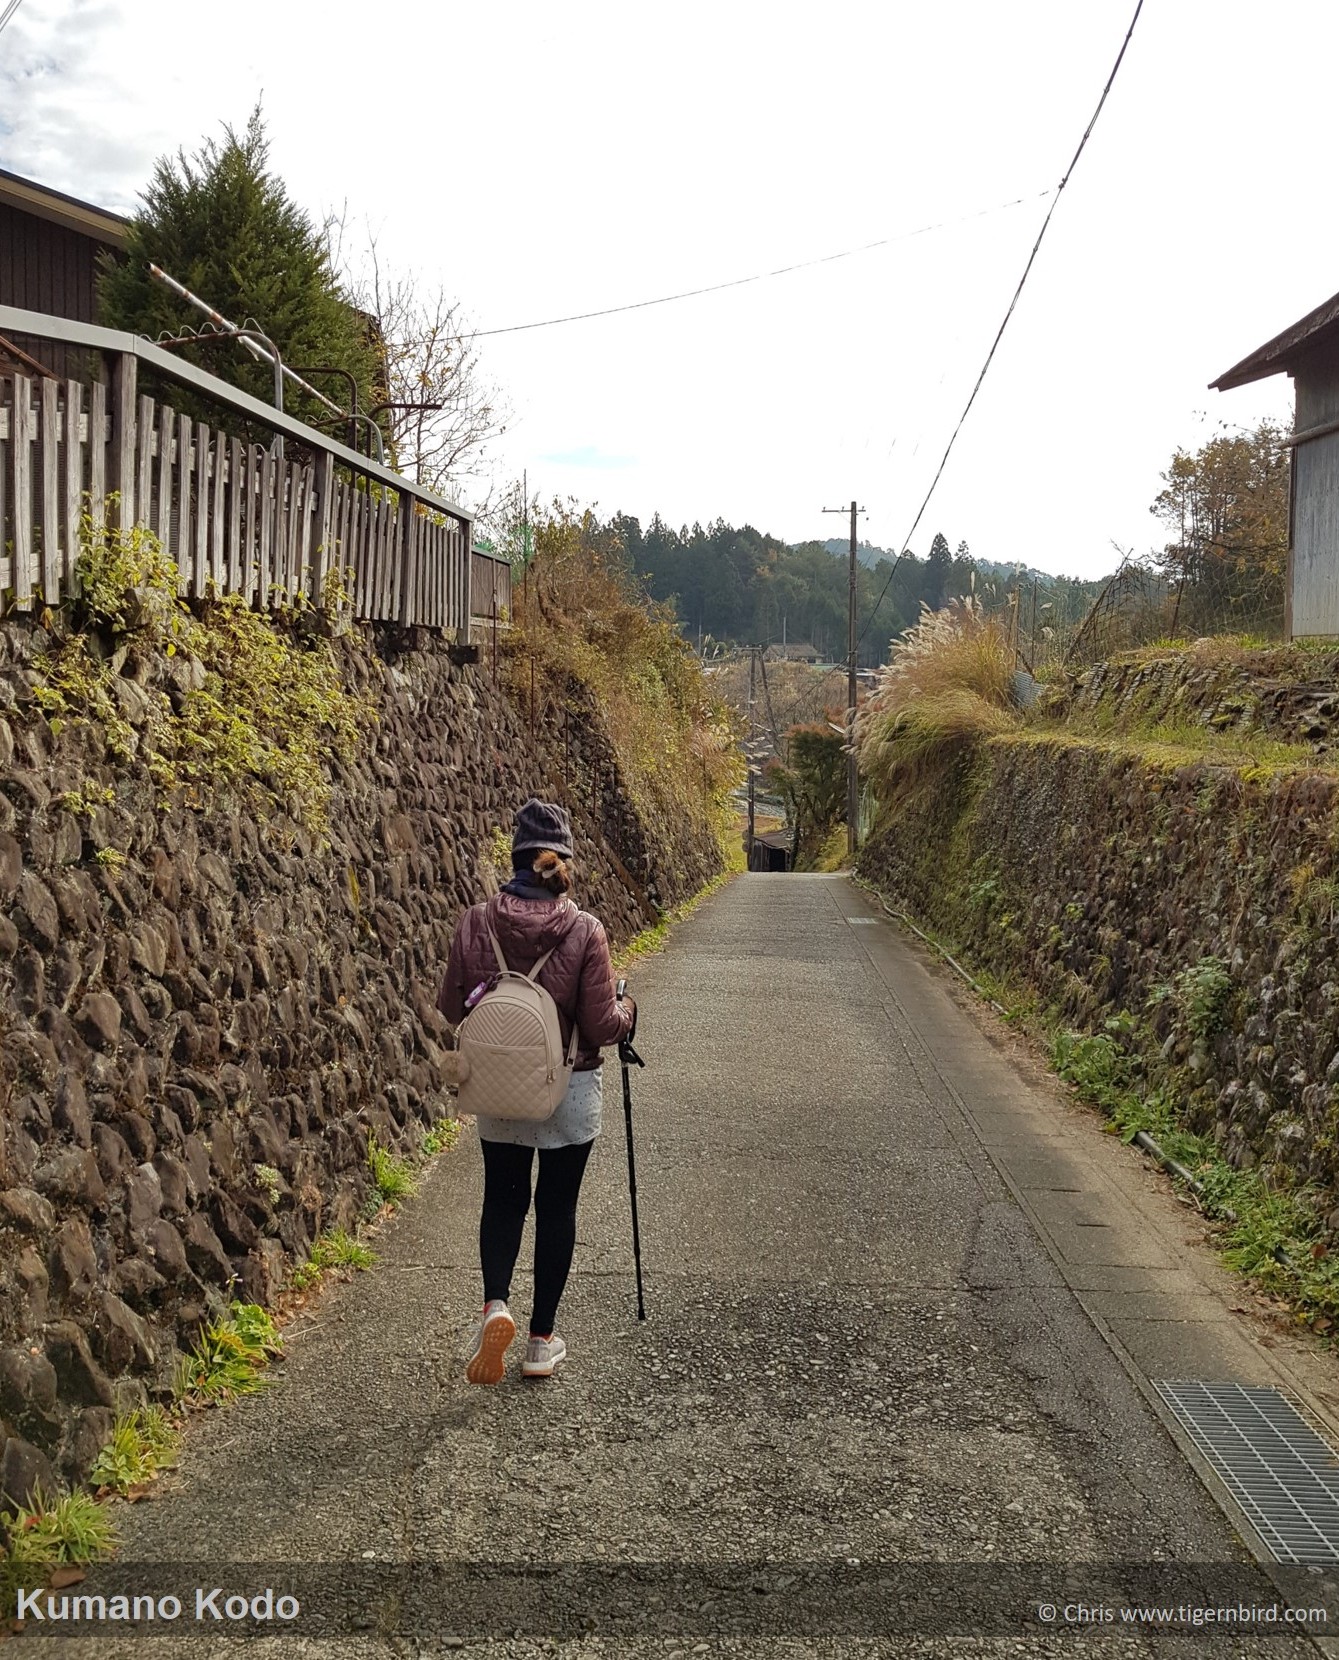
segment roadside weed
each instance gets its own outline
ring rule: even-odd
[[[281,1352],[281,1339],[270,1315],[258,1305],[233,1302],[227,1315],[208,1322],[190,1351],[178,1358],[172,1391],[176,1400],[191,1404],[212,1404],[238,1396],[255,1393],[266,1387],[270,1381],[264,1372],[270,1360]]]
[[[98,1455],[89,1476],[90,1485],[95,1489],[107,1489],[123,1495],[151,1480],[160,1470],[175,1466],[180,1439],[179,1431],[160,1406],[152,1406],[121,1415],[116,1421],[111,1438]]]
[[[454,1118],[442,1118],[429,1129],[421,1145],[421,1151],[424,1157],[432,1157],[440,1152],[454,1148],[459,1138],[459,1121]]]
[[[417,1181],[410,1164],[380,1144],[373,1133],[368,1139],[368,1162],[376,1195],[381,1203],[394,1206],[414,1194],[417,1188]]]
[[[296,1270],[293,1276],[293,1284],[296,1289],[303,1290],[318,1282],[326,1272],[345,1269],[358,1271],[370,1268],[376,1260],[373,1252],[343,1229],[334,1229],[319,1236],[313,1245],[307,1261]]]
[[[19,1569],[37,1569],[92,1562],[112,1552],[117,1542],[116,1530],[107,1509],[90,1494],[80,1489],[55,1497],[37,1488],[27,1504],[2,1514],[0,1521],[9,1537],[9,1558]]]

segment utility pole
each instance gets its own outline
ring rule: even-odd
[[[766,669],[765,651],[759,648],[758,663],[761,673],[763,692],[769,727],[771,732],[774,754],[780,759],[781,749],[778,730],[771,702]]]
[[[848,686],[846,734],[847,738],[847,786],[848,854],[854,855],[857,850],[859,801],[858,768],[855,750],[854,729],[857,700],[857,633],[856,628],[857,606],[857,516],[864,511],[853,499],[849,505],[850,523],[849,550],[847,673]],[[847,511],[843,509],[823,509],[825,513]]]
[[[755,831],[755,769],[753,757],[748,754],[748,780],[747,789],[748,815],[746,849],[746,868],[751,871]],[[754,647],[750,653],[750,675],[748,703],[750,750],[755,731],[754,711],[757,661],[757,651]]]

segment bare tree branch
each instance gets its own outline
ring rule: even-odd
[[[353,303],[378,321],[385,375],[377,400],[416,407],[388,409],[383,420],[389,459],[396,470],[428,489],[450,496],[475,493],[488,477],[488,447],[505,431],[509,413],[501,394],[481,370],[473,335],[465,327],[460,302],[449,297],[442,284],[430,285],[413,272],[400,273],[389,268],[370,229],[365,255],[352,272],[345,261],[345,279]],[[343,246],[344,226],[342,220],[331,222]]]

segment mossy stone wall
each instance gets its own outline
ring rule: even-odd
[[[368,695],[377,717],[349,765],[332,760],[327,840],[280,813],[163,803],[161,785],[140,760],[112,760],[97,722],[49,719],[38,704],[48,637],[35,625],[11,621],[0,633],[0,1494],[18,1501],[38,1482],[81,1476],[109,1434],[114,1413],[167,1389],[176,1348],[229,1293],[269,1302],[322,1229],[352,1224],[368,1195],[367,1136],[409,1151],[450,1107],[444,1059],[448,1036],[433,1004],[457,915],[490,888],[486,852],[528,794],[568,799],[574,816],[579,901],[602,916],[615,943],[630,937],[720,869],[720,853],[707,827],[690,818],[644,825],[627,799],[613,750],[590,703],[528,719],[484,668],[457,666],[444,643],[425,634],[359,632],[334,644],[346,686]],[[146,709],[145,685],[128,679],[113,686],[121,716],[133,728]],[[193,667],[177,657],[152,664],[149,684],[178,691]]]
[[[1339,777],[1328,773],[1161,761],[1132,743],[1100,743],[1062,732],[998,737],[962,756],[919,793],[890,809],[861,854],[860,870],[893,900],[976,963],[1083,1030],[1098,1031],[1114,1016],[1136,1021],[1179,1091],[1189,1127],[1215,1134],[1234,1163],[1266,1163],[1339,1192],[1339,882],[1336,863]],[[1185,976],[1209,960],[1213,1008],[1188,1007]]]

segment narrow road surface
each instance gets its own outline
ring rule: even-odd
[[[576,1265],[561,1318],[571,1357],[556,1381],[472,1389],[463,1381],[462,1333],[479,1300],[474,1249],[481,1173],[472,1135],[437,1165],[420,1198],[381,1234],[377,1269],[332,1292],[294,1333],[277,1388],[197,1422],[183,1469],[153,1502],[123,1509],[122,1572],[167,1589],[289,1587],[304,1611],[247,1652],[280,1655],[829,1655],[1053,1653],[1293,1656],[1317,1652],[1300,1634],[1158,1633],[1119,1623],[1121,1603],[1265,1601],[1270,1589],[1154,1411],[1138,1375],[1266,1377],[1269,1363],[1212,1298],[1212,1274],[1176,1262],[1178,1208],[1136,1160],[1009,1061],[935,967],[842,877],[742,876],[701,909],[636,976],[647,1070],[633,1076],[649,1320],[636,1323],[618,1072],[607,1067],[605,1129],[583,1200]],[[155,1656],[238,1652],[192,1605],[144,1651]],[[1082,1603],[1095,1611],[1083,1630],[1051,1628],[1041,1607]],[[121,1656],[142,1644],[104,1633],[61,1652]],[[528,1276],[513,1291],[519,1316],[528,1311]]]

